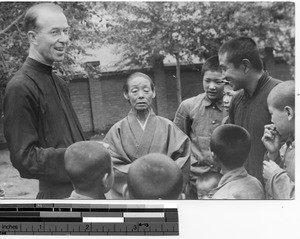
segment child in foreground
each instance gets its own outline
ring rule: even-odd
[[[199,200],[200,199],[211,199],[213,196],[213,189],[215,189],[217,187],[220,180],[222,176],[223,175],[217,172],[210,172],[210,171],[203,174],[199,175],[196,181],[197,195]]]
[[[263,165],[263,176],[266,181],[265,189],[267,194],[266,195],[268,199],[294,199],[295,195],[295,81],[285,81],[274,87],[267,98],[268,108],[271,115],[271,120],[274,124],[266,125],[262,141],[266,148],[267,152]],[[281,142],[285,142],[283,146]]]
[[[124,198],[129,199],[162,199],[166,200],[173,199],[184,199],[183,188],[183,175],[180,169],[174,161],[169,157],[165,155],[157,153],[153,153],[146,155],[139,158],[132,163],[129,169],[127,177],[127,184],[125,184],[123,191]]]
[[[110,155],[106,148],[103,145],[96,141],[82,141],[73,144],[68,147],[65,153],[65,167],[74,188],[74,190],[71,195],[68,199],[105,199],[105,194],[112,188],[114,176],[112,163]]]
[[[248,156],[250,150],[251,144],[250,136],[247,130],[239,126],[230,124],[222,125],[215,129],[212,135],[210,144],[213,157],[215,161],[221,168],[221,172],[223,175],[214,193],[213,199],[265,199],[265,195],[263,187],[259,181],[254,177],[248,174],[244,166],[243,166]]]

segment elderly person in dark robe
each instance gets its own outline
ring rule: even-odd
[[[130,75],[124,86],[124,98],[130,102],[132,108],[127,117],[114,124],[105,137],[104,142],[108,143],[113,163],[115,175],[114,185],[111,191],[111,195],[112,199],[122,199],[123,188],[126,183],[126,178],[130,165],[138,158],[151,153],[162,153],[172,158],[182,170],[184,177],[184,186],[189,179],[190,159],[190,142],[188,137],[175,125],[168,119],[158,116],[154,112],[151,107],[152,100],[155,96],[155,91],[153,82],[150,77],[142,73],[138,72]]]

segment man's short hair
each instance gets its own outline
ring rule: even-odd
[[[138,77],[142,77],[148,80],[149,80],[151,87],[152,91],[154,91],[154,87],[155,87],[154,83],[151,78],[147,75],[143,73],[139,72],[134,72],[136,73],[131,74],[126,80],[123,86],[123,92],[127,94],[128,94],[129,88],[129,82],[130,80],[135,78]]]
[[[263,63],[260,57],[259,50],[254,40],[248,37],[237,37],[226,42],[220,47],[219,51],[219,55],[223,55],[223,54],[227,53],[227,60],[229,63],[233,63],[233,64],[236,68],[240,66],[242,62],[243,59],[248,59],[256,71],[260,71],[263,70]]]
[[[178,199],[183,189],[183,175],[180,169],[174,161],[169,157],[165,155],[157,153],[152,153],[139,158],[132,163],[128,172],[127,179],[128,191],[131,199]]]
[[[81,141],[73,144],[68,147],[65,153],[65,158],[64,160],[67,173],[71,181],[76,189],[87,189],[95,182],[100,178],[102,179],[106,173],[110,174],[112,169],[111,157],[107,149],[103,145],[98,142],[94,141]]]
[[[39,30],[39,26],[37,24],[37,19],[39,15],[39,11],[41,10],[54,11],[63,12],[63,10],[59,5],[52,3],[40,3],[42,4],[37,4],[28,9],[25,15],[24,22],[24,29],[27,34],[28,31],[35,30]]]
[[[220,72],[221,74],[222,71],[219,65],[219,60],[217,55],[215,55],[210,57],[209,57],[204,63],[201,70],[201,77],[203,80],[204,75],[207,71],[218,72]]]
[[[248,156],[251,146],[251,139],[250,135],[247,130],[240,126],[231,124],[222,125],[217,127],[213,132],[211,138],[210,144],[211,150],[223,165],[230,169],[234,169],[242,166],[246,160]]]
[[[289,106],[295,109],[295,81],[291,80],[288,80],[277,85],[271,90],[267,99],[268,104],[278,110],[283,111],[286,106]]]

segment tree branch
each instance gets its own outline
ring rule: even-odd
[[[19,21],[25,14],[25,13],[24,11],[21,15],[8,26],[3,30],[0,32],[0,36],[1,35],[3,34],[7,31]]]
[[[3,63],[3,67],[5,68],[5,71],[8,71],[8,65],[7,67],[6,61],[4,57],[2,49],[0,47],[0,55],[2,59],[1,59]]]

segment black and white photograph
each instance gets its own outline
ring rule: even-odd
[[[268,216],[268,204],[276,208],[288,208],[296,204],[295,189],[295,121],[297,89],[295,82],[296,3],[291,1],[221,1],[96,1],[32,2],[26,1],[12,2],[2,1],[0,5],[0,110],[0,202],[58,200],[68,203],[90,200],[115,203],[137,201],[166,202],[199,205],[203,213],[202,225],[205,217],[224,220],[224,213],[217,214],[217,207],[229,214],[232,207],[243,208],[250,214],[251,208],[267,208],[264,216],[268,226],[281,227]],[[214,216],[207,216],[209,207],[213,207]],[[264,237],[277,234],[274,230],[269,234],[265,232]],[[256,213],[255,224],[262,220]],[[231,234],[226,232],[225,239]]]

